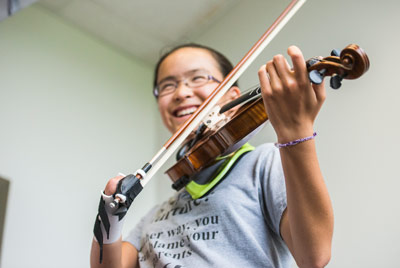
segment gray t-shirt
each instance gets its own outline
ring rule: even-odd
[[[129,242],[138,249],[140,267],[219,267],[290,267],[293,260],[287,247],[280,235],[280,222],[282,214],[286,207],[286,195],[284,179],[279,152],[272,144],[264,144],[241,157],[220,183],[205,196],[194,201],[184,189],[177,193],[167,201],[150,211],[131,232],[125,241]]]

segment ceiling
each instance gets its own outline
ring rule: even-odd
[[[42,0],[37,3],[68,22],[76,26],[102,40],[138,58],[150,63],[155,63],[164,49],[177,44],[194,40],[203,33],[215,22],[230,10],[230,9],[241,0],[196,0],[124,0]]]

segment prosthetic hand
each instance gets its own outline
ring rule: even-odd
[[[103,192],[100,200],[94,228],[94,235],[100,247],[100,264],[102,261],[103,244],[110,244],[115,242],[121,237],[123,223],[125,219],[125,216],[131,204],[143,188],[138,178],[133,175],[128,175],[121,179],[117,177],[119,180],[114,194],[108,195],[104,192]]]

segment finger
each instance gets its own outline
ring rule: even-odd
[[[290,46],[288,49],[288,54],[291,58],[293,66],[293,70],[296,80],[300,83],[304,84],[309,83],[308,74],[305,61],[303,55],[301,51],[298,47],[294,46]]]
[[[283,88],[281,80],[277,72],[274,64],[272,60],[267,63],[267,67],[266,69],[269,76],[270,83],[271,87],[271,90],[276,92],[277,91],[282,91]]]
[[[324,80],[320,85],[312,84],[312,87],[315,93],[316,98],[318,102],[322,104],[325,101],[326,97],[326,91],[324,83]]]
[[[281,80],[286,81],[289,79],[290,79],[291,73],[291,69],[287,61],[283,55],[279,54],[273,57],[273,61],[275,68],[276,71]]]
[[[259,70],[258,73],[259,78],[260,82],[261,89],[263,94],[270,95],[272,92],[269,76],[267,72],[266,65],[262,65]]]

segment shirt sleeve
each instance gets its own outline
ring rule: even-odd
[[[141,241],[143,234],[144,230],[143,230],[146,225],[146,224],[153,215],[155,212],[159,207],[160,206],[155,206],[144,216],[141,219],[136,225],[129,233],[128,236],[123,239],[123,241],[128,242],[134,246],[139,252],[141,248]]]
[[[259,168],[260,192],[259,192],[262,210],[264,214],[264,217],[268,225],[276,234],[280,236],[280,224],[283,213],[287,206],[287,202],[285,181],[279,151],[273,144],[269,144],[262,146],[263,151],[262,155],[259,159]]]

